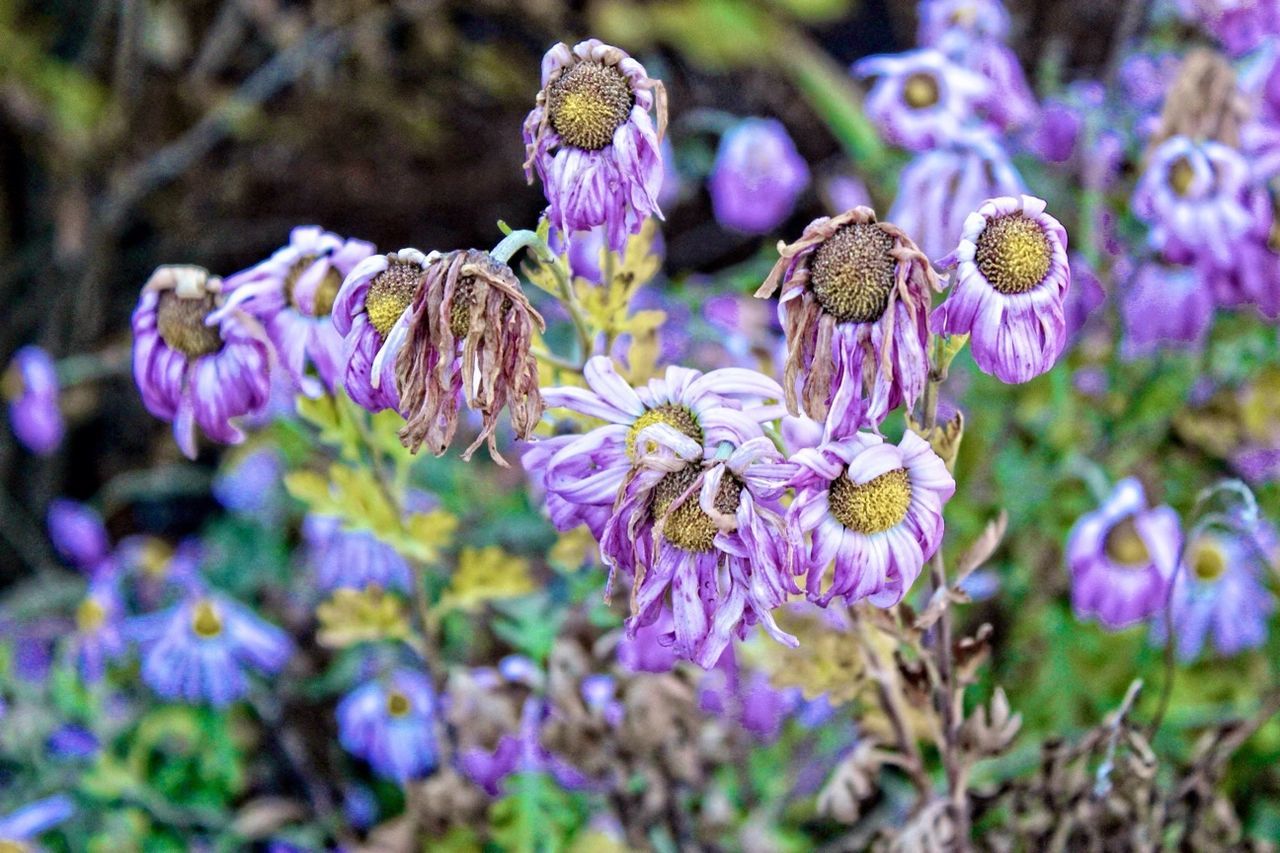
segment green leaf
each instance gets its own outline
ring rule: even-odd
[[[519,773],[509,777],[506,783],[507,795],[493,804],[490,809],[490,832],[492,839],[501,849],[518,853],[539,853],[564,849],[572,835],[581,825],[584,815],[581,804],[566,792],[559,788],[550,776],[539,773]]]

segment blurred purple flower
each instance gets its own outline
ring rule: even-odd
[[[1129,275],[1120,278],[1132,268],[1131,264],[1117,264],[1116,273],[1120,298],[1120,312],[1124,331],[1120,354],[1126,359],[1144,358],[1163,348],[1177,348],[1198,350],[1202,347],[1212,322],[1214,309],[1212,292],[1194,268],[1169,266],[1153,261],[1145,262]]]
[[[889,142],[914,151],[924,151],[953,142],[976,113],[977,107],[989,95],[989,84],[981,75],[958,66],[940,51],[929,48],[890,55],[873,56],[858,61],[853,67],[854,75],[873,79],[864,101],[864,111]]]
[[[29,804],[7,815],[0,818],[0,850],[9,844],[18,851],[25,851],[42,834],[70,818],[75,813],[75,805],[72,799],[64,794],[58,794]]]
[[[773,230],[791,215],[798,197],[810,183],[809,167],[797,150],[784,125],[775,119],[746,118],[727,130],[721,139],[713,168],[708,181],[714,215],[721,226],[750,234],[764,234]]]
[[[703,676],[698,685],[699,706],[705,711],[737,722],[745,730],[763,742],[771,742],[776,739],[786,719],[802,706],[802,694],[799,688],[776,689],[772,687],[766,674],[755,670],[742,670],[731,653],[726,653],[717,665]]]
[[[33,345],[23,347],[16,352],[8,368],[0,379],[0,390],[9,402],[9,414],[13,433],[20,443],[33,453],[47,456],[56,450],[63,437],[64,426],[59,404],[59,385],[54,362],[46,351]]]
[[[1084,515],[1076,522],[1067,538],[1066,558],[1072,577],[1072,603],[1077,618],[1082,620],[1095,617],[1108,629],[1117,630],[1144,620],[1163,607],[1178,558],[1182,537],[1178,516],[1167,505],[1149,509],[1141,483],[1128,477],[1117,485],[1101,507]]]
[[[619,665],[631,672],[665,673],[673,669],[678,661],[671,639],[674,635],[674,621],[670,609],[666,608],[652,623],[637,627],[636,631],[626,631],[619,641],[617,654]]]
[[[831,176],[822,182],[822,194],[829,212],[833,216],[860,206],[871,207],[872,203],[869,191],[861,178],[848,174],[837,174]]]
[[[491,796],[500,796],[503,792],[505,780],[514,773],[548,773],[563,787],[570,790],[581,790],[593,787],[592,780],[541,745],[539,734],[542,723],[548,712],[545,700],[531,695],[523,703],[518,734],[502,734],[492,752],[476,746],[460,749],[458,757],[459,769],[472,781],[481,787]]]
[[[1206,28],[1222,45],[1229,54],[1239,56],[1252,50],[1269,37],[1280,35],[1280,0],[1177,0],[1178,9],[1188,21]]]
[[[303,536],[309,547],[309,560],[315,570],[318,590],[327,592],[340,588],[362,589],[369,585],[374,584],[384,589],[393,589],[407,592],[412,588],[411,571],[406,561],[395,549],[380,540],[372,532],[343,530],[340,519],[309,514],[303,522]]]
[[[247,607],[221,595],[206,595],[201,597],[190,597],[167,611],[136,618],[129,628],[142,647],[142,679],[162,698],[193,703],[207,702],[219,708],[242,697],[250,687],[245,676],[246,668],[273,675],[282,668],[292,653],[292,642],[282,630],[263,620]]]
[[[338,705],[337,712],[340,742],[347,751],[367,761],[378,774],[402,783],[423,776],[437,765],[437,750],[434,730],[437,710],[435,693],[429,678],[420,671],[398,668],[386,678],[368,682],[349,693]]]
[[[1068,289],[1064,301],[1064,314],[1066,322],[1066,335],[1069,342],[1074,342],[1094,313],[1106,300],[1106,293],[1093,269],[1082,255],[1072,252],[1069,256],[1069,263],[1072,274],[1072,286]]]
[[[1003,41],[1008,37],[1010,28],[1010,17],[1001,0],[920,0],[917,9],[919,22],[917,34],[918,45],[925,47],[937,47],[947,37],[958,34],[977,41],[987,39]]]
[[[1035,154],[1045,161],[1056,163],[1065,163],[1073,157],[1082,129],[1083,123],[1081,113],[1071,105],[1059,100],[1053,100],[1046,103],[1040,112],[1038,121],[1028,140],[1028,145]]]
[[[49,754],[57,758],[66,759],[86,759],[96,755],[100,747],[99,740],[89,729],[73,724],[66,724],[56,729],[49,736],[46,742],[46,748]]]
[[[108,557],[110,550],[107,533],[100,514],[91,507],[69,499],[59,498],[51,502],[48,512],[47,521],[50,539],[60,556],[81,570],[88,571],[95,569]]]
[[[121,657],[128,648],[124,632],[124,607],[118,589],[118,578],[113,574],[104,574],[91,581],[85,595],[75,611],[76,630],[69,638],[71,653],[81,677],[87,683],[97,683],[104,677],[107,663]]]
[[[284,463],[278,451],[272,446],[263,446],[226,459],[212,483],[213,495],[225,509],[241,515],[256,517],[266,526],[277,520],[285,505],[285,494],[283,490]]]

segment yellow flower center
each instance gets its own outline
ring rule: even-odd
[[[1148,548],[1137,530],[1133,515],[1125,518],[1111,528],[1104,539],[1104,552],[1112,563],[1123,568],[1142,569],[1150,565],[1151,559]]]
[[[160,293],[157,309],[157,327],[161,338],[171,349],[181,352],[191,359],[218,352],[222,346],[221,334],[216,326],[205,325],[206,316],[215,308],[213,293],[196,298],[183,298],[170,289]]]
[[[329,315],[342,283],[342,276],[330,265],[324,278],[316,288],[313,295],[313,309],[312,316],[321,317]],[[298,280],[319,258],[315,255],[305,255],[294,262],[286,274],[284,280],[284,289],[288,302],[295,307],[299,307],[294,292]]]
[[[91,596],[84,599],[77,608],[75,617],[78,630],[83,633],[93,633],[102,627],[106,620],[106,610],[96,598]]]
[[[477,297],[477,283],[474,277],[469,276],[459,280],[454,295],[450,308],[450,330],[455,339],[466,337],[470,329],[471,319],[470,314]]]
[[[857,484],[844,474],[830,483],[829,502],[832,515],[847,528],[869,535],[892,529],[904,520],[908,512],[912,492],[908,471],[904,468],[898,468],[887,472],[863,484]]]
[[[820,245],[814,254],[810,274],[810,285],[818,302],[825,311],[841,322],[864,323],[873,322],[883,317],[895,284],[896,259],[891,255],[896,240],[876,223],[855,223],[842,227]]]
[[[932,107],[938,103],[940,96],[940,90],[936,79],[932,73],[918,72],[909,76],[904,83],[903,87],[904,99],[907,105],[914,109],[922,109]]]
[[[215,638],[221,634],[223,628],[222,621],[213,602],[203,600],[195,605],[192,621],[192,629],[197,636],[204,639]]]
[[[0,853],[26,853],[30,848],[21,842],[14,840],[0,839]]]
[[[636,457],[636,444],[639,433],[649,426],[659,423],[666,424],[701,444],[704,439],[704,433],[691,411],[682,405],[674,404],[664,404],[644,412],[635,422],[628,432],[625,445],[628,455],[633,461]],[[650,440],[645,449],[646,454],[657,450],[657,445]]]
[[[1179,157],[1169,166],[1168,181],[1174,192],[1183,197],[1188,196],[1196,175],[1195,170],[1188,157]]]
[[[408,714],[412,709],[412,704],[408,697],[403,693],[397,690],[392,690],[387,693],[386,706],[388,715],[394,718],[399,718]]]
[[[976,265],[984,277],[997,292],[1007,295],[1022,294],[1034,289],[1045,279],[1051,266],[1052,248],[1044,229],[1034,220],[1020,213],[1014,213],[990,220],[979,236],[976,245]]]
[[[653,504],[655,517],[665,517],[663,537],[674,546],[688,552],[701,553],[712,550],[715,536],[719,529],[714,521],[700,506],[698,491],[694,491],[678,504],[675,503],[696,481],[699,471],[693,467],[687,467],[665,476],[654,489]],[[743,484],[731,474],[725,474],[714,502],[716,510],[725,514],[737,513]]]
[[[1227,555],[1220,541],[1213,537],[1201,537],[1192,545],[1190,557],[1188,562],[1196,578],[1206,582],[1215,580],[1223,574],[1227,567]]]
[[[588,61],[579,61],[551,85],[548,92],[548,107],[551,124],[564,143],[570,146],[587,150],[600,150],[611,144],[615,130],[627,121],[634,103],[634,97],[628,80],[616,67],[603,65]]]
[[[371,281],[365,297],[365,309],[371,323],[383,340],[387,338],[395,324],[409,307],[424,277],[424,270],[417,264],[392,261],[386,270],[379,274]]]

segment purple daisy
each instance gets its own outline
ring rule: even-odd
[[[787,522],[795,537],[810,534],[810,545],[801,554],[801,568],[806,571],[808,597],[824,608],[838,595],[851,604],[864,598],[880,608],[899,603],[942,541],[944,527],[942,508],[955,492],[955,482],[943,463],[925,440],[909,430],[897,446],[876,435],[864,432],[796,452],[791,459],[799,468],[791,483],[797,494],[787,513]],[[826,590],[821,589],[834,562]]]
[[[409,565],[399,553],[368,531],[350,531],[342,529],[340,519],[309,514],[303,523],[303,536],[309,547],[309,560],[315,570],[317,587],[325,593],[339,588],[362,589],[369,585],[409,592],[412,583]]]
[[[700,464],[704,451],[699,443],[664,424],[642,430],[638,440],[666,446],[671,455],[646,454],[636,475],[627,482],[601,539],[601,553],[612,572],[621,566],[633,573],[632,616],[627,622],[628,635],[634,637],[638,629],[658,621],[669,589],[673,619],[671,632],[659,641],[671,643],[676,654],[707,668],[715,665],[735,634],[742,639],[757,622],[776,640],[794,648],[797,641],[778,627],[770,612],[799,590],[791,577],[793,560],[783,525],[780,498],[794,470],[752,420],[742,417],[736,427],[707,430],[707,465]]]
[[[281,629],[264,621],[244,605],[219,595],[192,595],[169,610],[134,619],[132,631],[142,648],[142,679],[158,694],[166,699],[194,703],[207,702],[219,708],[242,697],[249,690],[245,670],[251,668],[265,674],[274,674],[282,668],[292,653],[292,642]]]
[[[951,145],[917,155],[903,170],[900,176],[898,193],[887,217],[916,240],[922,251],[931,259],[941,259],[956,246],[961,236],[966,218],[987,199],[1020,194],[1025,191],[1025,184],[1000,143],[988,132],[966,132]]]
[[[37,455],[49,455],[56,450],[64,435],[64,426],[59,404],[59,384],[53,359],[40,347],[29,345],[17,350],[8,368],[0,379],[0,390],[9,402],[10,423],[15,436],[24,447]]]
[[[970,122],[978,106],[988,95],[990,86],[982,76],[958,66],[939,50],[927,48],[897,54],[872,56],[859,61],[853,67],[854,73],[861,77],[874,79],[864,101],[864,111],[888,141],[910,150],[923,151],[948,143],[956,137],[958,130]]]
[[[1223,267],[1231,264],[1236,241],[1248,232],[1254,220],[1249,207],[1250,169],[1239,151],[1216,141],[1195,142],[1183,136],[1174,136],[1164,141],[1150,154],[1146,168],[1139,180],[1131,202],[1134,214],[1150,226],[1149,242],[1154,249],[1174,255],[1187,251],[1194,256],[1207,255]]]
[[[1130,263],[1116,265],[1117,281],[1125,281],[1120,289],[1120,310],[1124,333],[1120,354],[1126,359],[1147,357],[1161,349],[1183,348],[1197,351],[1202,347],[1212,323],[1214,308],[1212,292],[1193,268],[1170,266],[1153,261],[1141,265],[1125,280],[1118,275],[1133,267]]]
[[[757,422],[771,420],[782,414],[776,405],[753,405],[757,401],[782,399],[782,389],[772,379],[745,368],[725,368],[705,373],[677,366],[668,367],[664,375],[635,390],[618,374],[610,358],[597,355],[588,361],[583,373],[588,388],[568,387],[545,389],[542,397],[547,408],[567,408],[583,415],[604,420],[606,424],[582,435],[562,436],[534,443],[523,459],[532,480],[543,485],[553,522],[564,531],[586,522],[598,536],[624,483],[647,446],[638,441],[639,432],[655,424],[663,424],[702,446],[707,431],[744,416]]]
[[[223,292],[228,295],[223,311],[240,307],[261,320],[285,368],[299,389],[314,398],[327,390],[331,392],[340,384],[343,361],[342,335],[336,329],[329,316],[342,282],[358,263],[374,253],[374,245],[363,241],[342,238],[317,226],[295,227],[290,233],[289,243],[260,264],[224,279]],[[308,366],[314,366],[320,380],[308,375]]]
[[[118,579],[112,574],[105,574],[91,581],[85,595],[75,611],[76,630],[69,639],[71,655],[85,683],[96,683],[104,677],[107,663],[121,657],[128,648],[123,628],[124,610],[118,587]]]
[[[939,265],[945,268],[955,267],[951,289],[945,302],[934,312],[934,323],[946,335],[970,334],[973,357],[981,370],[1011,384],[1022,383],[1051,369],[1066,343],[1065,296],[1071,283],[1066,231],[1057,220],[1045,212],[1045,201],[1025,195],[988,200],[966,219],[959,247]]]
[[[342,363],[346,365],[342,384],[354,402],[374,413],[388,408],[398,409],[400,404],[396,371],[399,354],[408,340],[408,324],[414,299],[424,279],[428,264],[438,256],[435,252],[428,256],[415,249],[408,248],[388,254],[368,257],[357,264],[342,282],[331,311],[333,325],[344,340]]]
[[[1275,608],[1274,597],[1267,587],[1267,577],[1276,564],[1275,530],[1263,521],[1264,527],[1252,532],[1215,530],[1198,534],[1188,546],[1173,585],[1171,607],[1172,623],[1179,658],[1185,662],[1196,659],[1210,636],[1219,655],[1228,656],[1263,645],[1267,637],[1268,618]],[[1152,622],[1153,641],[1163,644],[1167,633],[1165,619],[1157,617]]]
[[[64,794],[58,794],[29,804],[11,813],[0,818],[0,850],[11,849],[17,853],[29,850],[39,836],[68,819],[75,813],[75,805],[71,798]]]
[[[791,215],[798,197],[809,184],[811,172],[782,123],[774,119],[748,118],[737,123],[722,136],[708,183],[715,218],[722,226],[750,234],[764,234],[778,226]]]
[[[437,750],[434,730],[437,710],[435,693],[429,678],[421,672],[402,668],[394,671],[386,678],[372,681],[358,687],[343,698],[336,710],[341,745],[350,753],[366,760],[379,775],[404,783],[428,774],[437,765]]]
[[[567,234],[605,225],[610,248],[621,252],[629,234],[637,233],[646,218],[660,214],[658,199],[663,186],[663,161],[660,147],[668,117],[664,84],[647,76],[644,66],[620,49],[591,38],[572,47],[560,42],[548,51],[542,62],[542,88],[522,127],[527,156],[524,168],[530,184],[537,173],[549,203],[547,214],[554,227]]]
[[[132,320],[134,338],[133,361],[134,377],[147,409],[158,418],[171,421],[176,442],[188,459],[196,456],[195,428],[197,424],[213,441],[238,444],[245,436],[230,420],[264,408],[269,399],[271,352],[265,333],[257,322],[241,311],[219,312],[222,282],[202,268],[191,266],[161,266],[146,282]]]
[[[781,256],[755,296],[767,299],[781,289],[779,311],[784,320],[788,348],[784,380],[788,407],[794,415],[802,410],[816,420],[826,420],[829,436],[880,423],[890,410],[900,405],[911,406],[923,391],[928,371],[927,344],[930,333],[929,307],[939,282],[928,260],[900,227],[877,220],[873,210],[863,207],[813,221],[796,243],[778,246]]]
[[[1178,559],[1182,536],[1177,514],[1166,505],[1149,509],[1141,483],[1134,478],[1126,478],[1117,485],[1101,507],[1084,515],[1076,522],[1068,536],[1066,558],[1072,577],[1072,605],[1078,619],[1095,617],[1107,628],[1114,630],[1130,626],[1147,618],[1163,606]]]

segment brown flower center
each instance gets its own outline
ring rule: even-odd
[[[1188,195],[1196,176],[1195,170],[1188,157],[1179,157],[1170,165],[1168,173],[1168,180],[1171,187],[1177,195],[1184,197]]]
[[[598,64],[590,61],[579,61],[551,85],[548,94],[548,107],[551,124],[564,143],[584,150],[600,150],[611,144],[615,130],[627,121],[634,103],[634,96],[627,78],[614,66]]]
[[[342,277],[331,265],[326,272],[324,279],[318,284],[314,292],[311,316],[321,317],[329,315],[342,283]],[[284,280],[284,287],[287,301],[295,307],[300,308],[296,300],[294,291],[298,280],[319,258],[314,255],[306,255],[295,261],[286,274]]]
[[[896,259],[891,255],[895,242],[894,237],[875,223],[851,223],[842,227],[822,243],[815,252],[811,266],[810,285],[818,302],[825,311],[841,322],[865,323],[879,320],[887,308],[895,283]]]
[[[78,606],[75,615],[77,629],[83,633],[91,633],[102,627],[106,620],[106,610],[99,601],[92,597],[86,597]]]
[[[192,621],[192,629],[197,636],[206,639],[214,638],[222,634],[222,621],[213,603],[205,599],[195,605]]]
[[[904,468],[898,468],[887,472],[863,484],[854,483],[845,473],[832,481],[829,490],[829,503],[832,515],[846,527],[864,534],[873,534],[886,531],[900,524],[905,518],[909,508],[912,491],[908,471]]]
[[[370,283],[365,299],[365,309],[371,323],[384,341],[398,320],[410,306],[423,278],[423,270],[418,264],[392,261],[386,270],[376,276]]]
[[[653,504],[655,516],[664,517],[663,538],[676,547],[689,552],[704,553],[712,550],[715,536],[719,529],[715,522],[700,506],[699,493],[695,491],[679,504],[673,505],[697,480],[699,468],[687,467],[665,476],[654,489]],[[736,477],[727,473],[722,479],[714,504],[717,511],[729,515],[736,513],[740,500],[743,485]]]
[[[386,706],[388,715],[394,718],[402,717],[408,714],[412,709],[412,704],[408,697],[403,693],[397,690],[392,690],[387,693]]]
[[[628,432],[625,443],[628,455],[633,461],[636,457],[636,444],[639,433],[649,426],[658,423],[666,424],[692,439],[700,443],[704,440],[704,433],[693,414],[689,409],[681,405],[669,403],[647,410],[635,421]],[[645,452],[654,452],[658,447],[652,442],[648,442]]]
[[[450,331],[455,339],[465,337],[470,330],[471,320],[471,311],[477,299],[477,282],[473,276],[467,276],[458,281],[450,308]]]
[[[1149,551],[1138,531],[1133,516],[1128,516],[1113,526],[1108,532],[1104,540],[1104,552],[1111,563],[1123,568],[1136,569],[1146,568],[1151,562]]]
[[[1001,294],[1012,295],[1025,293],[1037,287],[1046,277],[1051,266],[1052,248],[1046,233],[1038,222],[1020,213],[1013,213],[990,220],[979,235],[976,245],[976,265],[986,280]]]
[[[1193,544],[1189,562],[1190,566],[1197,579],[1204,581],[1213,581],[1220,577],[1225,571],[1227,567],[1227,555],[1221,544],[1215,537],[1202,537]]]
[[[215,308],[213,293],[197,298],[183,298],[170,289],[160,293],[157,309],[157,326],[161,338],[171,349],[181,352],[191,359],[218,352],[222,346],[222,337],[217,327],[205,325],[206,316]]]
[[[904,99],[907,105],[914,109],[922,109],[932,107],[938,103],[940,96],[939,84],[933,74],[922,72],[918,72],[909,76],[904,83],[903,88]]]

